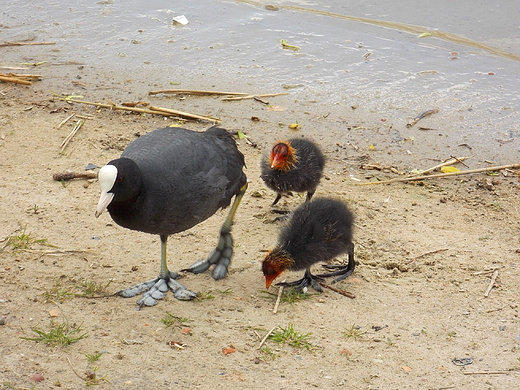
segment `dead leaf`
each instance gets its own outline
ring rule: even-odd
[[[181,328],[181,333],[184,335],[192,335],[192,328],[187,327],[182,329]]]
[[[222,350],[224,354],[224,355],[228,355],[236,352],[236,350],[233,346],[229,346],[231,347],[223,348]]]
[[[452,166],[444,166],[440,169],[442,173],[460,172],[461,171],[457,168]]]

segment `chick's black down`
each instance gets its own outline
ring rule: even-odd
[[[295,210],[289,222],[281,231],[279,237],[279,243],[280,249],[285,250],[294,260],[293,270],[307,269],[317,262],[327,262],[337,256],[348,251],[352,245],[352,234],[353,216],[344,203],[333,199],[325,198],[318,198],[312,201],[304,203]]]
[[[241,188],[246,182],[246,177],[242,170],[244,166],[244,157],[238,149],[232,137],[225,129],[213,127],[201,133],[181,128],[169,127],[156,130],[135,140],[125,149],[120,158],[109,163],[115,165],[118,170],[118,178],[112,190],[116,196],[107,208],[116,223],[127,228],[154,234],[169,235],[186,230],[212,216],[217,210],[228,206],[233,196],[238,194]]]
[[[263,156],[261,163],[261,177],[268,188],[280,193],[287,193],[293,191],[314,193],[320,181],[325,163],[325,160],[322,153],[316,144],[308,140],[299,138],[289,140],[289,144],[294,148],[296,155],[296,162],[292,168],[284,171],[276,169],[272,169],[269,158],[269,153]]]

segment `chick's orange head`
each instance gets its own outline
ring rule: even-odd
[[[266,280],[266,287],[268,290],[272,283],[280,274],[286,270],[291,268],[294,264],[294,260],[286,253],[278,250],[274,250],[269,252],[265,258],[262,263],[262,269],[264,276]]]
[[[270,155],[271,168],[284,171],[291,169],[294,165],[296,161],[296,153],[295,149],[291,146],[289,142],[284,141],[276,144],[272,149]]]

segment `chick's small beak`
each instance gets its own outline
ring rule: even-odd
[[[274,280],[279,276],[279,273],[274,273],[276,274],[270,274],[264,275],[266,280],[266,289],[269,289]]]
[[[279,155],[275,155],[272,159],[271,164],[271,169],[275,169],[276,167],[280,166],[280,165],[283,161],[281,157]]]
[[[95,216],[96,218],[99,217],[111,202],[114,196],[114,193],[104,192],[103,191],[101,195],[96,209]]]

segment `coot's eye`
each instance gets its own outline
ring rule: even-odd
[[[118,177],[117,180],[118,183],[121,183],[123,181],[123,177]]]

